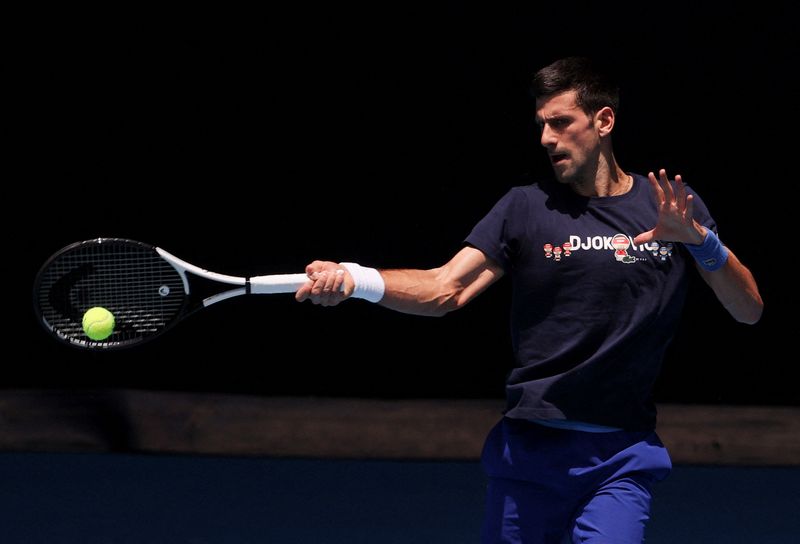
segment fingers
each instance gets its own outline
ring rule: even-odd
[[[653,229],[642,233],[636,236],[633,241],[633,245],[639,245],[647,243],[653,240],[654,238],[655,229]]]
[[[644,244],[656,239],[675,241],[688,241],[693,239],[697,233],[693,233],[695,197],[689,193],[680,175],[676,175],[673,182],[670,182],[665,169],[660,169],[657,177],[652,171],[647,175],[653,190],[658,208],[658,216],[656,225],[654,229],[640,234],[634,238],[633,243],[637,245]]]
[[[306,266],[305,272],[311,279],[315,273],[319,273],[326,270],[338,268],[338,264],[328,261],[322,261],[316,260]]]
[[[341,290],[342,280],[344,272],[341,268],[331,271],[324,271],[317,273],[313,279],[315,280],[310,291],[310,297],[313,303],[325,306],[332,306],[338,304],[343,298]]]
[[[675,195],[672,187],[667,177],[665,169],[660,169],[657,177],[652,171],[648,173],[648,178],[656,196],[656,203],[660,206],[669,206],[675,201]]]
[[[346,298],[352,291],[352,287],[346,288],[345,278],[347,273],[338,263],[327,261],[315,261],[306,266],[306,273],[309,278],[309,282],[299,289],[294,296],[299,303],[309,299],[313,304],[325,306],[334,306]]]
[[[674,204],[676,200],[675,193],[673,187],[668,178],[665,169],[659,169],[659,175],[658,182],[664,193],[665,197],[665,203],[670,205]]]
[[[666,197],[664,192],[660,184],[652,171],[648,173],[648,178],[655,195],[656,205],[661,206],[664,202]]]
[[[675,205],[682,214],[685,211],[688,203],[687,193],[681,175],[676,175],[674,179],[674,185],[670,182],[665,169],[660,169],[657,177],[653,172],[649,172],[648,177],[657,199],[657,204],[670,206]]]
[[[693,196],[687,193],[686,187],[682,179],[682,175],[675,175],[675,184],[677,191],[677,195],[675,199],[675,204],[679,213],[685,222],[691,222],[693,217],[693,210],[694,206],[693,201]]]
[[[675,184],[677,191],[676,204],[679,211],[683,214],[686,208],[686,190],[680,175],[675,175]]]
[[[693,195],[688,195],[686,198],[686,206],[684,216],[687,222],[690,223],[693,221],[694,213],[694,199]]]

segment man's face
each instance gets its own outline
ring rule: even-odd
[[[557,179],[563,183],[579,185],[593,181],[597,158],[600,152],[600,139],[596,126],[595,116],[589,116],[577,105],[575,90],[536,100],[536,121],[541,130],[541,144],[546,148]]]

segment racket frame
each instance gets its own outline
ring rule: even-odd
[[[34,306],[38,321],[55,337],[72,346],[91,349],[117,349],[138,345],[155,338],[159,337],[173,326],[198,310],[228,299],[243,295],[293,293],[310,280],[305,273],[263,275],[250,277],[229,275],[208,270],[188,262],[157,246],[124,238],[95,238],[71,244],[54,253],[42,266],[37,274],[34,284]],[[146,251],[153,251],[176,271],[183,285],[185,300],[182,307],[165,327],[156,333],[125,341],[97,341],[82,337],[66,334],[47,321],[40,306],[41,288],[42,277],[48,269],[60,256],[91,244],[107,244],[114,243],[139,246]],[[188,302],[193,293],[189,274],[218,284],[235,286],[234,288],[217,292],[204,298],[193,308],[189,308]]]

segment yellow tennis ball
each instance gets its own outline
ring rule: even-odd
[[[82,323],[83,329],[87,336],[93,340],[99,341],[108,338],[113,332],[115,324],[115,319],[113,314],[105,308],[101,307],[93,307],[86,311],[83,316]]]

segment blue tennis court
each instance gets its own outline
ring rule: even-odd
[[[482,512],[484,478],[478,462],[291,459],[97,453],[1,453],[0,458],[0,529],[4,544],[94,544],[192,543],[369,544],[477,543]],[[704,467],[679,465],[657,489],[648,536],[648,544],[726,543],[781,544],[795,541],[800,531],[800,467]]]

